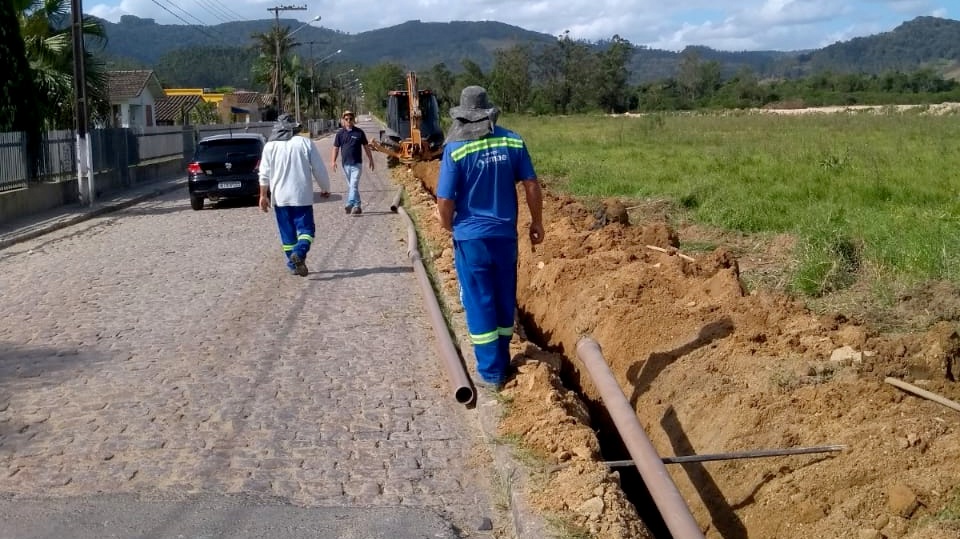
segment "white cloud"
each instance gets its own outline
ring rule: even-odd
[[[758,22],[773,25],[787,25],[816,23],[839,16],[849,10],[849,6],[839,2],[828,0],[767,0],[759,10],[743,9],[736,17],[748,22]]]

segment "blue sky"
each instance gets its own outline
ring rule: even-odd
[[[354,34],[416,19],[426,22],[494,20],[557,36],[569,30],[571,37],[593,41],[619,35],[637,45],[678,51],[689,45],[704,45],[727,51],[754,50],[793,50],[819,48],[836,42],[891,30],[905,21],[924,15],[955,19],[960,17],[960,0],[675,0],[671,2],[660,0],[394,0],[383,2],[348,0],[281,2],[274,0],[87,0],[83,6],[85,12],[115,22],[124,14],[153,19],[162,24],[195,24],[214,25],[229,21],[274,18],[268,8],[280,5],[306,6],[308,10],[284,12],[281,17],[308,21],[319,14],[323,18],[314,25]]]

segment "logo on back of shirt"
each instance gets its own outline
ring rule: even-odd
[[[483,152],[479,157],[478,162],[485,166],[486,165],[494,165],[498,163],[502,163],[508,161],[508,156],[502,153],[497,149],[490,149]]]

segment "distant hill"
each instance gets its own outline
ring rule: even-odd
[[[110,57],[129,59],[145,66],[154,66],[163,55],[178,49],[194,49],[200,47],[248,47],[252,44],[251,35],[258,32],[268,32],[276,22],[270,19],[224,23],[213,26],[164,25],[156,23],[154,19],[145,19],[125,14],[118,23],[101,20],[108,38],[104,51]],[[346,35],[333,30],[309,26],[299,31],[294,37],[303,44],[310,41],[332,44],[336,37]],[[280,24],[296,28],[304,23],[296,20],[281,19]]]
[[[892,31],[836,43],[821,49],[799,56],[798,63],[806,73],[827,70],[838,72],[856,72],[879,73],[890,70],[911,71],[921,67],[935,67],[945,74],[949,65],[955,68],[960,59],[960,21],[924,16],[904,23]]]
[[[891,31],[835,43],[821,49],[806,51],[756,51],[726,52],[700,46],[687,47],[682,53],[644,49],[638,50],[631,65],[635,78],[644,81],[657,80],[675,75],[683,53],[694,53],[702,60],[719,62],[725,75],[731,75],[741,68],[747,67],[760,77],[796,78],[818,72],[881,74],[888,71],[912,72],[928,66],[945,77],[956,78],[960,73],[960,21],[931,17],[918,17],[901,25]]]
[[[370,65],[385,62],[393,62],[412,69],[423,70],[442,62],[451,70],[459,71],[463,59],[470,59],[486,70],[493,65],[494,51],[522,43],[549,44],[556,41],[556,36],[535,32],[503,23],[490,21],[477,22],[455,21],[447,23],[426,23],[415,20],[391,27],[364,32],[344,39],[344,60]]]
[[[745,67],[762,77],[774,76],[781,73],[780,64],[793,65],[793,60],[801,53],[795,52],[763,51],[749,51],[733,52],[721,51],[703,46],[689,46],[681,52],[676,52],[638,47],[629,67],[633,75],[632,82],[649,82],[669,78],[676,75],[681,61],[685,54],[693,54],[702,61],[717,61],[721,66],[722,74],[728,78]]]
[[[632,84],[674,77],[685,54],[695,53],[702,61],[718,61],[724,75],[729,76],[743,68],[749,68],[759,77],[797,77],[820,71],[881,73],[892,70],[911,72],[927,66],[948,77],[960,73],[960,21],[930,17],[917,17],[888,32],[837,43],[821,49],[806,51],[721,51],[701,46],[692,46],[680,52],[637,47],[629,66]],[[492,65],[495,50],[521,43],[544,46],[554,42],[557,37],[494,21],[433,23],[412,20],[395,26],[354,34],[313,26],[303,27],[295,36],[305,56],[311,48],[315,57],[322,57],[337,49],[344,51],[333,61],[365,66],[391,61],[411,70],[426,70],[438,63],[445,63],[451,71],[459,72],[464,59],[469,59],[487,71]],[[125,15],[118,23],[103,22],[108,38],[103,55],[116,65],[136,65],[158,68],[162,80],[175,81],[177,85],[245,87],[254,56],[249,49],[252,33],[269,31],[276,21],[270,19],[225,23],[213,26],[161,25],[152,20]],[[299,20],[281,19],[280,24],[296,29],[303,25]],[[235,58],[229,71],[222,69],[225,58]]]
[[[497,22],[474,22],[424,23],[420,21],[409,21],[402,24],[357,34],[349,34],[320,27],[308,26],[297,31],[294,39],[302,44],[300,50],[304,55],[308,54],[308,43],[312,41],[314,56],[322,57],[338,49],[344,51],[335,59],[339,62],[368,65],[384,62],[393,62],[415,70],[425,69],[443,61],[453,71],[459,70],[463,58],[469,58],[485,69],[492,65],[494,51],[520,43],[552,43],[556,37]],[[248,47],[252,45],[251,34],[269,31],[275,24],[274,19],[225,23],[213,26],[162,25],[151,19],[143,19],[133,16],[123,16],[118,24],[102,20],[108,39],[104,52],[109,58],[125,58],[145,66],[155,66],[164,55],[179,49],[195,49],[199,47]],[[281,19],[280,24],[296,30],[304,24],[299,20]]]

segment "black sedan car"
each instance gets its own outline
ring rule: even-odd
[[[188,184],[191,206],[194,210],[202,210],[205,198],[216,201],[222,198],[257,197],[259,193],[258,177],[260,157],[266,141],[262,135],[251,133],[235,133],[205,137],[198,142],[192,162],[188,166]]]

